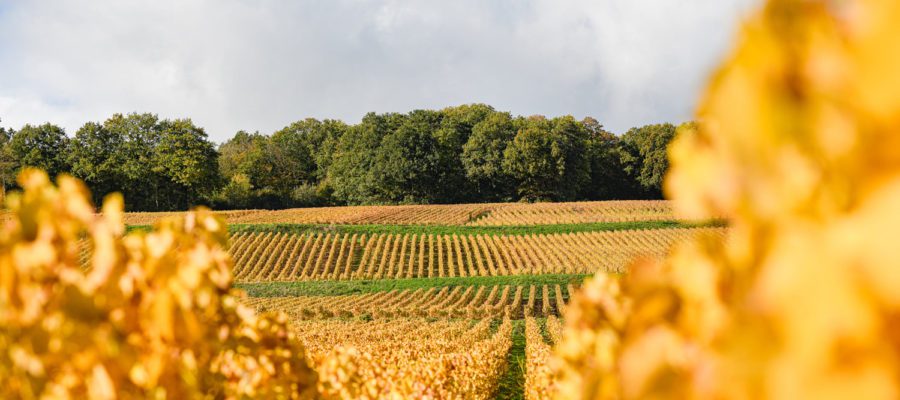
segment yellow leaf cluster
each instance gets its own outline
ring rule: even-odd
[[[900,397],[900,250],[896,243],[900,229],[900,73],[900,3],[895,0],[772,0],[743,26],[737,48],[712,81],[698,111],[698,130],[682,132],[671,150],[672,168],[666,187],[681,212],[691,217],[725,216],[731,226],[725,243],[701,237],[678,248],[664,262],[640,261],[622,281],[600,274],[587,284],[568,311],[563,342],[557,349],[560,398],[588,398],[891,399]]]
[[[226,251],[227,231],[222,221],[203,209],[161,221],[152,232],[124,233],[122,197],[115,195],[107,197],[101,215],[95,213],[84,185],[72,177],[60,176],[57,188],[41,170],[27,170],[18,177],[23,191],[7,197],[10,216],[0,235],[0,398],[178,398],[301,398],[314,396],[316,376],[303,360],[303,350],[289,332],[283,316],[257,316],[239,304],[231,284],[230,260]],[[80,259],[84,245],[89,248],[86,264]]]

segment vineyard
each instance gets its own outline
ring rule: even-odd
[[[598,271],[625,275],[633,259],[660,261],[676,245],[698,238],[721,243],[729,229],[715,224],[677,225],[639,229],[606,229],[596,221],[635,221],[671,218],[668,202],[601,202],[595,203],[349,207],[271,211],[242,210],[211,213],[222,219],[244,223],[227,236],[227,251],[234,283],[254,296],[237,297],[238,304],[261,315],[279,314],[305,351],[304,360],[317,375],[317,395],[328,398],[436,397],[549,399],[557,389],[550,361],[554,345],[560,343],[568,304],[578,295],[584,278]],[[78,262],[86,273],[95,273],[97,243],[85,237],[76,241]],[[153,218],[180,218],[182,214],[125,214],[124,219],[143,224]],[[480,227],[525,226],[514,230],[479,232]],[[541,227],[561,223],[549,233]],[[412,230],[402,224],[421,224]],[[457,227],[474,227],[452,233]]]
[[[677,225],[633,229],[629,226],[606,229],[602,223],[672,221],[671,205],[659,200],[573,203],[334,207],[274,211],[248,210],[214,212],[218,217],[240,226],[229,235],[227,248],[235,283],[255,296],[240,298],[238,303],[259,314],[277,313],[285,317],[290,330],[305,349],[305,361],[318,375],[317,392],[327,398],[437,397],[546,399],[552,396],[556,387],[549,361],[555,344],[560,343],[566,306],[578,292],[584,277],[598,271],[626,274],[629,263],[638,258],[660,260],[677,244],[699,237],[721,242],[728,230],[715,224]],[[128,213],[123,217],[131,225],[143,225],[160,218],[179,218],[181,213]],[[90,240],[78,240],[79,260],[89,272],[95,251]]]
[[[668,229],[536,235],[503,235],[359,234],[339,233],[291,234],[278,232],[258,233],[240,233],[232,237],[231,253],[234,260],[236,280],[243,282],[310,280],[383,279],[514,275],[527,274],[584,274],[601,270],[619,273],[635,256],[662,257],[673,244],[699,234],[720,237],[724,235],[724,228],[679,228]]]
[[[292,288],[293,294],[265,294],[241,299],[241,303],[258,313],[277,312],[287,316],[292,330],[307,350],[307,362],[319,375],[319,392],[335,398],[436,397],[548,399],[556,391],[550,360],[554,345],[561,341],[565,308],[581,287],[581,277],[599,270],[622,274],[634,258],[662,259],[672,246],[698,236],[721,242],[728,228],[708,226],[542,233],[433,233],[425,229],[414,233],[343,231],[338,227],[303,231],[261,225],[252,229],[239,229],[231,235],[229,247],[236,283],[249,290],[278,283],[316,283]],[[666,202],[613,202],[606,204],[527,204],[464,206],[413,206],[340,208],[233,214],[231,220],[275,222],[374,224],[448,224],[490,226],[592,222],[671,218]],[[322,294],[311,288],[333,285],[346,281],[345,294]],[[410,281],[402,288],[375,286],[374,282]],[[540,283],[544,276],[553,276],[564,283]],[[477,278],[497,279],[496,283],[475,284]],[[514,282],[529,275],[538,279],[531,283]]]
[[[524,387],[520,389],[526,399],[547,399],[553,393],[553,376],[548,362],[554,344],[560,343],[563,329],[559,318],[567,300],[578,289],[570,284],[565,286],[462,286],[373,293],[360,295],[245,298],[242,302],[259,313],[278,311],[290,317],[292,330],[304,345],[308,362],[320,375],[320,392],[338,398],[380,397],[385,395],[455,397],[486,399],[497,395],[502,375],[516,366],[508,365],[507,356],[513,344],[513,319],[524,319],[525,358],[519,361],[523,363]],[[500,321],[500,325],[490,329],[495,321]]]
[[[278,210],[240,210],[215,212],[230,224],[339,224],[362,225],[443,225],[476,226],[508,226],[550,224],[568,224],[649,221],[670,221],[676,219],[670,203],[666,201],[597,201],[593,202],[549,203],[490,203],[482,204],[359,206],[309,208]],[[127,225],[150,225],[161,218],[181,214],[176,212],[135,212],[126,214],[125,219]]]
[[[246,305],[260,312],[273,310],[283,312],[294,320],[309,320],[335,318],[380,319],[421,317],[426,318],[456,318],[475,319],[508,317],[515,319],[528,316],[559,317],[568,299],[577,289],[572,283],[567,285],[528,285],[462,286],[405,290],[338,296],[251,297],[242,300]]]

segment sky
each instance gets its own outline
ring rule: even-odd
[[[688,121],[707,78],[727,54],[743,18],[751,13],[760,0],[437,0],[433,1],[319,0],[147,0],[36,1],[0,0],[0,126],[18,128],[25,124],[50,122],[64,127],[71,137],[87,121],[101,122],[115,113],[152,112],[163,118],[190,118],[221,144],[239,130],[270,133],[303,118],[333,118],[356,124],[367,112],[404,112],[480,102],[517,115],[594,117],[617,134],[643,124]]]

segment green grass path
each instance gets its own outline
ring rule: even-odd
[[[524,320],[513,320],[513,325],[512,338],[513,344],[508,355],[507,362],[507,371],[501,378],[498,392],[496,398],[504,400],[513,399],[524,399],[525,365],[525,347]]]
[[[256,283],[236,283],[235,287],[242,289],[250,296],[259,297],[300,296],[330,296],[398,290],[453,286],[534,285],[565,285],[570,283],[579,284],[590,274],[548,274],[546,275],[519,275],[497,276],[460,277],[363,280],[331,281],[264,282]]]

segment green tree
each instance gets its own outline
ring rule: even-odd
[[[442,116],[440,112],[416,110],[407,115],[396,129],[383,138],[376,154],[376,159],[373,168],[379,198],[392,202],[417,203],[432,203],[440,200],[441,187],[441,161],[439,151],[439,144],[433,133],[437,130],[441,122]]]
[[[302,186],[303,196],[290,195],[291,199],[302,198],[304,203],[309,203],[311,194],[310,187],[314,187],[320,182],[324,182],[327,175],[327,168],[331,164],[332,156],[340,138],[348,128],[342,121],[330,120],[319,121],[310,117],[301,121],[297,121],[273,134],[270,140],[268,156],[272,161],[274,173],[283,178],[277,186],[280,193],[294,193]],[[323,195],[329,190],[324,186],[316,196]]]
[[[84,177],[93,189],[104,194],[113,191],[122,192],[126,200],[126,206],[129,211],[181,210],[201,202],[212,195],[212,191],[219,183],[215,148],[207,139],[206,134],[189,120],[160,120],[156,115],[147,113],[134,113],[126,115],[115,114],[101,124],[93,123],[85,124],[76,135],[69,158],[72,163],[72,172],[77,176]]]
[[[257,208],[280,208],[298,206],[319,205],[328,200],[329,194],[325,178],[334,150],[347,127],[343,122],[332,120],[320,121],[311,118],[295,122],[277,131],[270,136],[240,131],[231,139],[219,146],[219,170],[225,180],[231,182],[235,176],[242,176],[240,185],[245,178],[250,187],[249,199],[240,200]],[[216,198],[217,206],[225,208],[234,208],[239,206],[229,203],[226,196],[219,194]]]
[[[518,193],[523,199],[531,201],[553,200],[561,183],[565,167],[562,158],[562,149],[552,132],[552,125],[544,117],[530,117],[523,129],[519,130],[513,140],[505,150],[502,163],[503,169],[516,180]]]
[[[590,182],[584,194],[585,199],[598,200],[627,199],[634,197],[634,186],[629,178],[624,172],[621,160],[622,156],[619,146],[619,138],[614,134],[605,130],[599,122],[589,117],[583,120],[582,124],[589,135],[586,148],[587,157],[590,161]]]
[[[327,178],[334,192],[334,196],[338,201],[348,204],[370,204],[388,202],[392,200],[383,196],[380,190],[381,178],[376,175],[381,169],[376,166],[380,146],[384,137],[393,132],[403,123],[405,116],[393,113],[383,114],[368,113],[362,120],[360,124],[350,127],[340,140],[333,155],[331,164],[328,170]]]
[[[278,181],[273,183],[273,187],[280,193],[288,194],[297,186],[315,181],[316,169],[315,159],[313,152],[316,146],[313,144],[318,128],[322,123],[312,118],[296,122],[285,128],[275,132],[269,139],[267,155],[271,162],[273,175],[278,176]]]
[[[160,134],[158,125],[159,119],[156,115],[148,113],[132,113],[125,115],[117,113],[104,121],[103,128],[108,134],[124,138],[118,157],[122,158],[122,163],[119,168],[120,172],[124,178],[120,188],[126,200],[126,210],[131,211],[152,211],[168,209],[162,194],[166,182],[162,176],[153,169],[153,159],[156,146],[159,141]]]
[[[581,123],[569,116],[548,120],[542,117],[532,117],[528,119],[524,128],[519,131],[513,141],[504,152],[503,168],[517,181],[519,195],[524,199],[531,201],[542,200],[575,200],[583,193],[590,182],[590,160],[586,152],[588,134]]]
[[[218,150],[219,153],[218,166],[220,173],[225,180],[229,180],[234,176],[238,174],[245,175],[249,180],[247,172],[258,158],[262,157],[265,138],[257,132],[252,134],[242,130],[236,133],[231,139],[219,145]]]
[[[216,208],[223,208],[244,209],[254,207],[254,195],[252,186],[248,177],[240,172],[231,176],[228,182],[214,195],[213,200]]]
[[[112,132],[108,130],[101,124],[93,122],[88,122],[77,131],[75,137],[70,141],[69,156],[71,168],[70,172],[75,176],[83,180],[91,189],[94,204],[100,204],[105,195],[117,191],[122,192],[127,191],[127,180],[122,168],[126,161],[124,152],[125,138],[120,132]]]
[[[561,181],[556,190],[554,200],[576,200],[585,197],[590,187],[591,175],[591,160],[587,152],[590,136],[582,123],[576,120],[571,116],[556,117],[551,121],[552,127],[551,133],[556,147],[551,153],[551,157],[562,158],[555,161],[558,165],[562,164],[561,175]]]
[[[513,193],[513,180],[503,165],[505,151],[516,135],[517,127],[523,122],[514,120],[509,113],[500,113],[496,112],[488,115],[472,127],[472,133],[463,147],[460,158],[470,185],[475,192],[478,199],[484,201],[496,201],[509,200]]]
[[[7,189],[20,166],[32,165],[47,169],[52,175],[68,171],[83,179],[92,189],[96,201],[112,190],[124,193],[128,210],[171,210],[209,201],[219,208],[277,208],[331,204],[418,203],[452,203],[489,201],[660,198],[663,178],[668,168],[667,147],[676,131],[672,124],[649,125],[632,129],[620,138],[604,129],[599,122],[588,117],[580,122],[569,116],[550,119],[540,116],[521,118],[483,104],[468,104],[439,110],[419,110],[406,113],[367,114],[360,123],[352,126],[336,120],[301,119],[269,135],[241,131],[217,148],[210,143],[204,131],[187,119],[163,120],[150,113],[115,114],[102,123],[88,122],[69,140],[61,128],[49,124],[23,127],[18,133],[0,128],[0,183]]]
[[[204,130],[194,125],[190,119],[178,119],[174,120],[163,120],[159,125],[160,136],[152,158],[153,171],[162,176],[166,183],[167,205],[172,208],[186,209],[197,204],[203,199],[210,197],[215,189],[220,185],[220,177],[218,173],[218,155],[213,144],[208,139]]]
[[[312,153],[316,164],[316,197],[321,201],[332,202],[333,189],[328,179],[328,172],[341,139],[350,127],[343,122],[338,120],[325,119],[314,132],[314,139],[312,142],[313,149]],[[294,196],[296,201],[300,197]]]
[[[238,201],[252,208],[284,208],[288,203],[286,199],[289,186],[281,183],[283,180],[275,173],[276,164],[271,155],[272,148],[270,138],[256,132],[251,134],[240,130],[232,139],[219,146],[219,165],[220,173],[226,182],[234,183],[236,177],[240,176],[240,185],[244,184],[244,178],[249,186],[250,193],[248,198]],[[246,207],[228,202],[228,197],[216,196],[227,201],[218,203],[221,208],[239,208]]]
[[[49,123],[37,126],[28,124],[13,134],[9,142],[9,149],[18,167],[37,167],[45,170],[52,177],[69,170],[67,155],[68,139],[63,129]]]
[[[5,193],[6,190],[13,188],[15,184],[16,174],[19,168],[18,162],[12,152],[10,145],[11,139],[15,132],[11,129],[4,128],[0,125],[0,185],[0,189]]]
[[[623,135],[620,144],[623,168],[626,174],[634,181],[644,197],[651,198],[662,198],[662,183],[668,168],[668,146],[676,134],[676,126],[669,123],[647,125],[631,129]]]
[[[316,167],[314,177],[317,180],[322,180],[326,175],[328,166],[330,165],[332,156],[342,135],[347,131],[348,125],[340,120],[326,119],[322,121],[318,121],[314,119],[306,119],[306,134],[309,139],[305,142],[309,148],[309,152],[314,161]]]
[[[438,167],[438,174],[435,179],[440,183],[435,187],[436,192],[434,196],[436,202],[445,203],[452,203],[476,201],[481,201],[473,187],[469,184],[462,158],[463,148],[471,136],[474,126],[496,112],[492,107],[484,104],[468,104],[454,107],[448,107],[441,110],[442,118],[440,126],[434,133],[437,144],[436,151]]]

